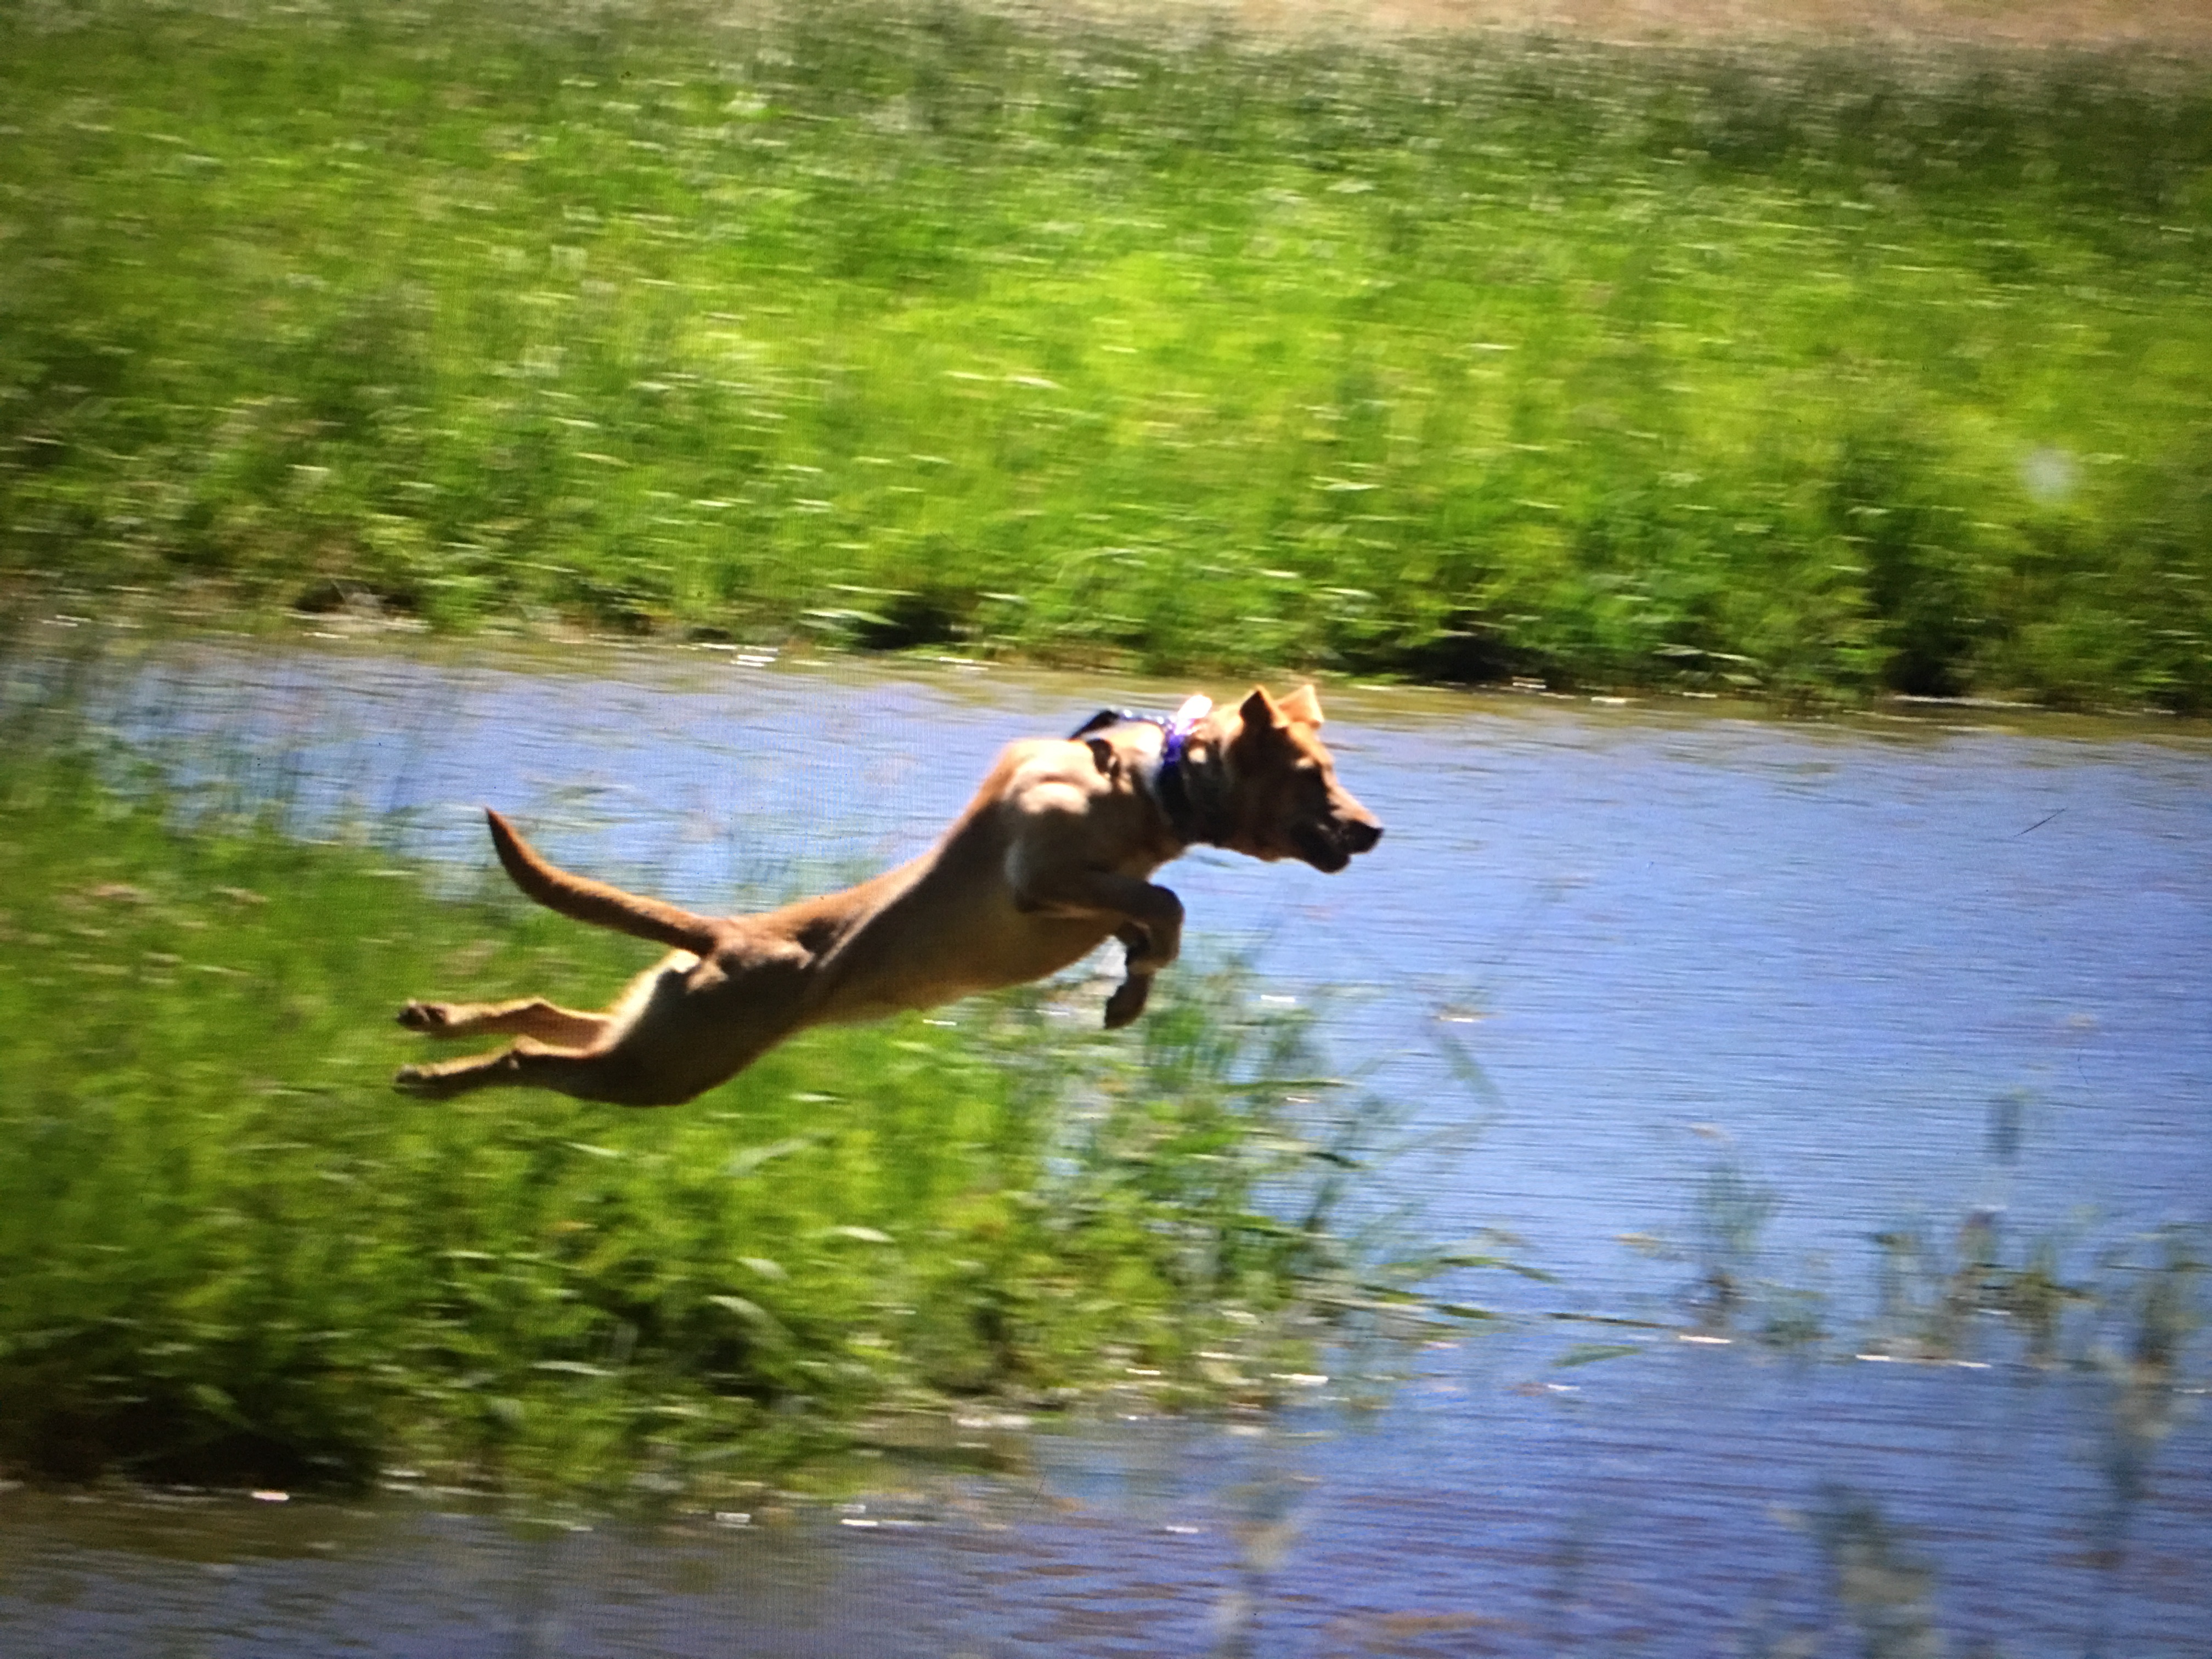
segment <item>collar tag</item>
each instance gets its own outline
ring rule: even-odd
[[[1200,829],[1200,814],[1182,765],[1188,739],[1213,708],[1210,699],[1202,695],[1194,695],[1185,701],[1163,726],[1164,736],[1160,759],[1152,778],[1152,788],[1175,835],[1186,845],[1216,840]]]
[[[1202,694],[1194,694],[1182,703],[1164,725],[1165,738],[1163,747],[1162,763],[1164,767],[1172,767],[1180,760],[1186,743],[1198,724],[1205,719],[1212,709],[1212,699]]]

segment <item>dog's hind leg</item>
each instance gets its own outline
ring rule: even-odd
[[[506,1050],[445,1062],[403,1067],[393,1078],[393,1087],[404,1093],[427,1099],[449,1099],[487,1087],[534,1087],[550,1089],[583,1099],[615,1104],[652,1105],[678,1103],[696,1091],[678,1091],[665,1085],[620,1050],[556,1048],[524,1036]]]
[[[514,1086],[521,1083],[514,1063],[515,1049],[510,1049],[439,1063],[402,1066],[393,1076],[392,1086],[399,1092],[426,1099],[450,1099],[485,1087]]]
[[[687,1102],[720,1081],[752,1056],[742,1056],[732,1068],[665,1067],[623,1042],[609,1048],[580,1050],[550,1047],[524,1036],[506,1050],[446,1062],[402,1067],[393,1079],[393,1087],[402,1093],[428,1099],[449,1099],[487,1087],[544,1088],[589,1102],[635,1107],[674,1105]]]
[[[581,1044],[550,1043],[525,1032],[506,1050],[401,1069],[392,1079],[395,1089],[422,1098],[447,1099],[485,1087],[540,1087],[589,1101],[629,1107],[680,1104],[726,1080],[798,1028],[796,1020],[766,986],[736,1008],[702,1002],[690,988],[698,961],[681,953],[640,975],[604,1015],[574,1017],[598,1023],[598,1036]],[[723,983],[718,972],[708,975],[711,983]]]
[[[471,1004],[410,1001],[396,1017],[399,1025],[436,1039],[492,1035],[512,1035],[562,1049],[581,1051],[610,1047],[618,1032],[635,1021],[657,993],[673,988],[665,981],[671,969],[677,970],[679,987],[682,971],[696,962],[695,957],[679,954],[638,975],[605,1010],[594,1012],[569,1010],[538,997],[494,1003]]]
[[[593,1047],[610,1030],[611,1016],[602,1012],[586,1012],[564,1009],[538,997],[491,1004],[408,1003],[397,1018],[400,1025],[436,1039],[501,1034],[526,1036],[562,1048],[580,1049]]]

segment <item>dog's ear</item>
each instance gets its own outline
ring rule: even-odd
[[[1243,729],[1249,733],[1285,727],[1288,723],[1282,708],[1263,687],[1256,686],[1241,705],[1238,711]]]
[[[1279,702],[1278,706],[1281,713],[1292,721],[1315,727],[1323,726],[1324,719],[1317,696],[1312,684],[1309,683]]]
[[[1111,744],[1103,737],[1093,737],[1084,739],[1091,754],[1097,769],[1101,775],[1109,779],[1118,778],[1121,770],[1120,762]]]

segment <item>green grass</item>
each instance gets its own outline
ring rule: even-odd
[[[210,583],[226,603],[266,608],[370,599],[446,628],[550,619],[1190,670],[1283,664],[1437,678],[1736,686],[1788,697],[1977,691],[2203,709],[2212,697],[2212,75],[2199,65],[2098,58],[1606,50],[1483,37],[1384,51],[842,3],[723,16],[671,7],[598,8],[562,24],[523,7],[9,8],[0,160],[0,568],[83,591]]]
[[[246,1482],[357,1484],[393,1462],[428,1462],[507,1482],[618,1491],[641,1474],[667,1490],[778,1470],[843,1442],[862,1414],[975,1395],[1044,1405],[1111,1383],[1169,1402],[1272,1399],[1338,1344],[1411,1316],[1425,1263],[1394,1267],[1338,1220],[1375,1115],[1322,1105],[1298,1022],[1252,1015],[1233,978],[1189,974],[1138,1030],[1114,1040],[1050,1016],[1036,995],[961,1005],[951,1025],[914,1019],[802,1038],[689,1108],[637,1113],[517,1092],[430,1107],[388,1092],[390,1070],[416,1050],[388,1017],[406,995],[472,988],[599,1000],[647,953],[499,896],[469,903],[431,899],[423,875],[360,848],[304,844],[237,823],[186,824],[154,793],[102,784],[93,764],[10,733],[0,777],[0,1469]]]

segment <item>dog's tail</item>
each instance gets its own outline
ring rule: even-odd
[[[568,873],[548,863],[495,811],[486,808],[487,823],[501,863],[517,886],[531,899],[568,917],[703,956],[715,949],[719,930],[714,921],[664,902],[634,895],[608,884]]]

